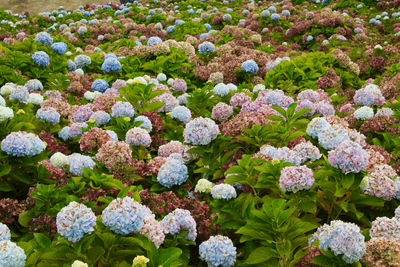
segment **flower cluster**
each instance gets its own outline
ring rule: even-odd
[[[289,167],[282,168],[281,175],[279,181],[281,189],[285,192],[291,192],[295,193],[301,190],[306,190],[310,189],[314,182],[315,181],[312,170],[305,166],[293,166]]]
[[[184,239],[195,241],[197,235],[196,226],[196,222],[193,218],[188,210],[182,209],[175,209],[175,210],[166,215],[161,222],[162,228],[165,234],[178,234],[182,230],[187,230],[188,232]]]
[[[233,242],[229,238],[225,236],[218,235],[216,236],[211,236],[210,239],[200,244],[199,248],[199,252],[200,258],[204,261],[210,266],[226,266],[224,267],[234,266],[236,259],[236,247],[234,247]]]
[[[31,133],[19,132],[11,132],[6,138],[1,141],[1,150],[9,155],[19,157],[31,157],[35,155],[39,154],[45,149],[46,145],[39,137]]]
[[[195,145],[206,145],[213,141],[217,136],[220,132],[217,124],[212,120],[208,118],[199,117],[192,120],[186,124],[185,128],[183,133],[185,142]]]

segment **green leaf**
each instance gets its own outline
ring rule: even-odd
[[[182,250],[178,248],[174,247],[170,247],[172,248],[162,249],[160,250],[159,255],[159,264],[161,264],[163,266],[167,267],[175,261],[178,260],[182,253]]]
[[[50,248],[52,242],[51,241],[47,236],[41,233],[34,233],[35,241],[43,248]]]
[[[12,185],[5,181],[0,181],[0,191],[7,192],[15,190],[15,189]]]
[[[342,183],[342,184],[345,189],[349,189],[353,184],[355,179],[354,174],[350,174],[343,176]]]
[[[320,265],[321,266],[332,266],[333,263],[331,259],[328,257],[324,255],[320,255],[315,257],[311,260],[311,263]]]
[[[20,214],[18,220],[18,221],[22,226],[27,227],[28,227],[30,222],[34,216],[34,211],[33,209],[31,210],[25,211]]]
[[[248,264],[258,264],[266,261],[274,257],[278,256],[276,251],[272,248],[268,247],[259,247],[252,251],[249,256],[246,260],[245,263]]]

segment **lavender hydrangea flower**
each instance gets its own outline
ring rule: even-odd
[[[42,91],[43,89],[43,85],[40,80],[36,79],[32,79],[28,81],[27,81],[24,86],[29,90]]]
[[[178,106],[174,108],[171,113],[171,118],[177,119],[182,122],[186,123],[190,121],[191,119],[191,110],[184,106]]]
[[[309,190],[315,181],[312,170],[305,166],[289,166],[291,167],[286,167],[282,169],[280,178],[279,180],[280,186],[284,192],[291,192],[295,193],[301,190]]]
[[[360,105],[368,106],[375,105],[380,106],[384,104],[385,103],[385,99],[380,89],[377,85],[373,84],[368,84],[368,85],[361,89],[357,90],[355,94],[353,99],[354,99],[355,104]]]
[[[228,200],[234,198],[236,198],[237,194],[235,189],[232,185],[228,184],[220,184],[213,186],[211,189],[211,194],[214,199],[223,199]]]
[[[139,231],[143,227],[145,218],[151,216],[151,211],[146,207],[140,204],[133,199],[127,196],[128,197],[114,199],[102,212],[102,220],[103,224],[111,229],[114,233],[124,235]]]
[[[9,155],[19,157],[31,157],[35,155],[39,154],[44,150],[46,146],[44,142],[40,138],[35,135],[31,133],[19,132],[11,132],[6,138],[2,140],[1,145],[1,150]]]
[[[116,117],[114,118],[121,117],[133,117],[135,113],[133,106],[128,102],[117,101],[116,104],[113,105],[112,110],[112,117]]]
[[[24,267],[25,265],[26,256],[24,250],[11,241],[0,241],[0,266],[5,267]]]
[[[44,32],[41,32],[37,33],[34,39],[34,41],[39,42],[45,45],[51,45],[53,41],[53,38],[48,34],[50,33]]]
[[[88,105],[83,105],[78,107],[73,114],[73,119],[78,122],[84,122],[88,121],[93,113],[92,109],[91,111],[91,106],[87,104]]]
[[[55,124],[59,123],[60,119],[60,114],[53,108],[48,108],[44,109],[40,108],[42,109],[38,109],[36,113],[36,116],[38,120],[45,121],[50,123]]]
[[[236,259],[236,247],[234,247],[233,243],[228,237],[220,235],[215,236],[211,236],[208,240],[201,243],[199,247],[199,253],[200,257],[203,261],[207,262],[208,266],[220,266],[227,267],[234,266]]]
[[[95,112],[91,115],[90,119],[92,119],[96,121],[95,124],[97,126],[105,125],[105,124],[109,123],[109,122],[111,118],[109,114],[107,112],[100,110]]]
[[[22,103],[24,103],[26,104],[29,98],[29,92],[27,87],[23,86],[17,86],[13,88],[12,88],[9,99],[12,100],[17,100]]]
[[[161,222],[162,227],[165,234],[170,234],[174,235],[179,233],[182,230],[187,230],[188,232],[184,239],[195,241],[197,235],[196,226],[196,222],[193,218],[188,210],[182,209],[175,209],[175,210],[166,215]]]
[[[37,51],[39,52],[35,52],[32,56],[32,60],[33,59],[35,63],[41,66],[48,66],[50,64],[50,60],[48,54],[46,52],[42,51]]]
[[[58,213],[56,218],[57,230],[60,235],[64,237],[68,240],[74,243],[82,239],[85,234],[93,232],[96,224],[96,217],[93,211],[89,208],[82,204],[73,201],[63,208]]]
[[[339,220],[334,220],[330,224],[326,224],[318,228],[314,235],[310,238],[309,242],[310,246],[314,241],[319,241],[319,248],[325,250],[332,250],[335,255],[343,255],[342,257],[345,262],[350,264],[359,261],[365,252],[366,248],[364,240],[364,236],[360,232],[360,230],[358,226],[352,223],[346,223]]]
[[[192,120],[186,124],[185,128],[183,133],[185,142],[195,145],[206,145],[215,139],[220,132],[217,124],[212,120],[208,118],[199,117]]]
[[[176,153],[172,153],[167,159],[167,160],[161,167],[158,172],[157,177],[157,181],[163,186],[170,188],[173,186],[183,184],[188,178],[188,169],[185,165],[182,156]]]
[[[328,155],[328,159],[330,163],[333,167],[338,168],[344,172],[345,174],[350,173],[357,173],[363,170],[368,166],[369,162],[369,154],[358,144],[349,140],[346,140],[339,145],[335,150],[330,151]]]
[[[125,142],[130,145],[133,146],[138,146],[142,145],[146,147],[150,145],[152,141],[150,136],[147,130],[143,129],[139,127],[135,127],[131,129],[126,133],[126,137]]]

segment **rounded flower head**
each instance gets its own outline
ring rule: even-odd
[[[145,116],[139,116],[137,117],[136,117],[134,121],[137,122],[142,122],[140,126],[138,127],[144,128],[150,133],[152,130],[152,124],[149,118]]]
[[[24,250],[11,241],[0,241],[0,266],[5,267],[24,267],[25,265],[26,256]]]
[[[273,14],[272,14],[270,18],[271,18],[272,21],[279,21],[280,19],[280,15],[276,13],[275,13]]]
[[[145,267],[150,260],[147,257],[143,256],[136,256],[133,260],[132,267]]]
[[[135,113],[133,106],[128,102],[117,101],[112,107],[111,109],[112,111],[112,117],[116,117],[114,118],[121,117],[133,117]]]
[[[50,164],[57,167],[62,168],[67,165],[68,165],[68,156],[67,156],[60,152],[55,152],[50,158]]]
[[[45,121],[50,123],[55,124],[59,123],[60,119],[60,114],[53,108],[48,108],[42,109],[38,109],[36,113],[36,116],[38,120]]]
[[[43,84],[39,81],[41,80],[36,79],[32,79],[30,80],[25,83],[25,87],[29,89],[30,90],[40,91],[43,90]]]
[[[355,104],[360,105],[368,106],[375,105],[380,106],[384,104],[385,103],[385,99],[380,89],[377,85],[373,84],[368,84],[368,85],[361,89],[357,90],[354,96],[354,100]]]
[[[343,141],[349,140],[348,131],[343,126],[336,124],[330,127],[323,130],[318,134],[318,140],[319,142],[325,149],[330,150],[334,149],[340,145]]]
[[[357,173],[367,168],[369,161],[369,155],[367,151],[366,151],[358,144],[349,140],[346,140],[339,145],[336,149],[329,152],[328,159],[330,163],[333,167],[341,169],[345,174],[350,173]]]
[[[74,201],[69,203],[66,207],[62,208],[58,213],[56,219],[57,226],[57,230],[60,235],[64,237],[68,240],[75,243],[76,242],[83,238],[86,233],[90,233],[94,231],[94,227],[96,224],[96,217],[93,211],[89,208],[82,204],[81,204]]]
[[[163,42],[162,39],[156,36],[153,36],[149,38],[147,42],[147,46],[151,46],[153,44],[157,43],[161,43]]]
[[[309,190],[315,181],[312,170],[305,166],[289,166],[291,167],[286,167],[282,169],[280,178],[279,180],[280,186],[284,192],[291,192],[295,193],[301,190]]]
[[[143,227],[140,229],[138,233],[145,235],[152,241],[157,248],[164,242],[165,237],[162,226],[161,222],[160,222],[155,219],[155,215],[152,215],[145,218]]]
[[[151,211],[146,207],[140,204],[133,199],[128,197],[114,199],[103,211],[102,214],[102,220],[105,226],[109,227],[114,233],[124,235],[139,231],[143,227],[145,218],[151,215]]]
[[[60,54],[64,54],[65,53],[67,49],[67,45],[63,42],[56,42],[51,45],[51,48],[56,52]]]
[[[40,138],[35,135],[31,133],[19,132],[11,132],[6,138],[2,140],[1,145],[1,150],[9,155],[19,157],[24,157],[26,156],[31,157],[35,155],[39,154],[44,150],[46,146],[44,142]]]
[[[400,241],[400,219],[396,217],[390,218],[392,219],[385,217],[377,217],[372,223],[371,229],[370,230],[370,234],[371,238],[387,237],[392,237]]]
[[[257,63],[253,60],[248,60],[244,62],[243,62],[241,66],[241,68],[244,72],[251,73],[257,73],[259,69]]]
[[[236,247],[234,247],[233,242],[229,238],[225,236],[218,235],[216,236],[211,236],[208,240],[201,243],[199,247],[199,253],[200,257],[203,261],[207,262],[208,266],[220,266],[227,267],[234,266],[236,259]]]
[[[2,122],[6,120],[7,119],[12,119],[14,117],[14,113],[12,109],[7,107],[1,106],[0,107],[0,122]]]
[[[230,89],[227,85],[223,83],[218,83],[220,84],[215,85],[213,89],[213,92],[219,96],[221,97],[225,96],[229,94]]]
[[[310,238],[309,243],[311,244],[315,241],[319,241],[319,249],[328,250],[332,250],[335,255],[343,255],[342,257],[345,262],[350,264],[359,261],[364,254],[366,248],[364,240],[364,236],[360,232],[360,230],[358,226],[352,223],[346,223],[342,221],[337,220],[335,221],[331,221],[330,225],[325,224],[317,229],[313,236]]]
[[[93,113],[90,103],[85,105],[79,106],[73,113],[73,118],[76,122],[81,123],[88,121]]]
[[[11,233],[7,225],[6,225],[2,223],[0,223],[0,241],[7,241],[11,239]]]
[[[48,66],[50,64],[50,60],[48,54],[46,52],[42,51],[37,51],[39,52],[35,52],[32,56],[32,60],[33,59],[35,63],[41,66]]]
[[[92,120],[92,119],[96,121],[95,124],[97,126],[105,125],[106,124],[110,121],[111,117],[110,116],[107,112],[100,110],[95,112],[91,115],[90,120]]]
[[[207,41],[202,43],[201,43],[198,48],[200,54],[202,54],[211,53],[215,51],[215,47],[213,43]]]
[[[152,141],[150,136],[147,130],[144,129],[139,127],[135,127],[131,129],[126,133],[126,135],[125,142],[130,145],[133,146],[138,146],[142,145],[146,147],[148,147],[151,143]]]
[[[82,175],[83,171],[82,172],[82,168],[88,168],[93,169],[94,165],[95,167],[95,163],[91,158],[91,157],[79,154],[80,153],[75,153],[73,154],[68,156],[68,163],[70,167],[69,170],[72,174],[77,176]]]
[[[74,63],[77,69],[78,68],[82,68],[91,64],[91,58],[89,56],[83,55],[79,55],[74,58]]]
[[[173,153],[168,157],[166,162],[162,165],[158,172],[157,176],[157,180],[161,185],[169,188],[176,185],[180,185],[185,182],[188,178],[188,170],[184,163],[183,159],[181,155],[176,153]]]
[[[103,79],[97,79],[92,83],[91,88],[93,91],[97,91],[103,93],[109,88],[109,85],[107,81]]]
[[[102,65],[102,71],[106,73],[113,71],[117,71],[121,70],[122,67],[120,62],[119,62],[117,58],[112,57],[108,57],[110,58],[105,59]]]
[[[216,120],[219,121],[224,121],[228,119],[233,113],[233,107],[223,102],[220,102],[213,107],[211,117]]]
[[[320,132],[330,127],[330,125],[326,120],[326,119],[319,117],[312,119],[310,123],[308,125],[306,131],[312,138],[317,138]]]
[[[209,181],[206,179],[199,179],[195,187],[195,192],[204,193],[210,193],[212,186],[213,188],[213,183]]]
[[[173,234],[171,235],[177,234],[182,230],[187,230],[188,232],[184,239],[195,241],[197,235],[196,226],[196,222],[193,218],[188,210],[182,209],[175,209],[175,210],[166,215],[161,222],[162,227],[165,234]]]
[[[43,102],[43,96],[37,93],[30,93],[28,98],[27,101],[29,103],[36,105],[41,105]]]
[[[185,128],[183,133],[185,142],[195,145],[206,145],[215,139],[220,132],[217,124],[212,120],[208,118],[199,117],[192,120],[186,124]]]
[[[172,86],[172,90],[180,92],[186,92],[187,88],[187,84],[185,80],[181,79],[177,79],[173,80],[173,81],[171,85]]]
[[[34,41],[39,42],[45,45],[51,45],[53,41],[53,38],[48,34],[50,33],[44,32],[41,32],[37,33],[34,39]]]
[[[171,114],[171,118],[177,119],[182,122],[186,123],[190,121],[191,119],[191,110],[184,106],[177,106],[172,110]]]
[[[223,199],[227,200],[238,197],[235,189],[232,185],[228,184],[219,184],[214,186],[213,186],[210,191],[213,198],[216,199]]]
[[[373,117],[374,117],[374,113],[373,109],[367,106],[363,106],[354,111],[354,117],[359,120],[367,120]]]

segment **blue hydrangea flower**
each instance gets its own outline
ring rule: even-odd
[[[0,241],[7,241],[11,239],[11,233],[7,225],[6,225],[2,223],[0,223]]]
[[[192,120],[186,124],[185,128],[183,133],[185,142],[195,145],[207,145],[212,141],[217,138],[217,137],[220,132],[217,124],[212,120],[208,118],[199,117]]]
[[[92,83],[91,88],[93,91],[97,91],[103,93],[109,88],[109,85],[107,81],[103,79],[97,79]]]
[[[179,233],[182,230],[187,230],[188,232],[184,239],[195,241],[197,234],[196,226],[197,226],[196,222],[191,215],[189,210],[181,209],[175,209],[175,210],[166,215],[161,222],[162,227],[165,234],[170,234],[174,235]]]
[[[118,137],[116,133],[114,131],[110,130],[106,130],[110,137],[111,141],[118,141]]]
[[[135,118],[134,122],[139,122],[139,121],[143,123],[138,127],[144,128],[150,133],[152,130],[152,124],[149,118],[145,116],[139,116]]]
[[[308,35],[306,39],[307,42],[311,42],[314,38],[312,35]]]
[[[64,140],[65,141],[69,139],[70,138],[69,135],[70,127],[68,126],[66,126],[62,128],[58,133],[58,137]]]
[[[211,30],[212,28],[212,26],[210,24],[206,23],[204,25],[206,29],[207,30]]]
[[[79,154],[80,153],[75,153],[68,156],[68,163],[70,167],[69,170],[72,174],[78,176],[82,175],[83,172],[81,168],[88,168],[93,169],[94,165],[95,167],[95,163],[91,158],[91,157]]]
[[[319,248],[327,251],[330,249],[336,255],[343,255],[342,257],[345,262],[350,264],[359,261],[366,252],[365,238],[360,232],[360,228],[356,225],[352,223],[346,223],[342,221],[338,220],[330,221],[330,224],[325,224],[319,227],[312,237],[308,240],[310,245],[316,241],[319,241]]]
[[[205,54],[210,52],[211,53],[215,51],[215,47],[213,43],[207,41],[202,43],[201,43],[198,48],[200,54]]]
[[[60,119],[60,114],[53,108],[48,108],[42,109],[38,109],[36,113],[36,116],[38,120],[50,122],[50,123],[55,124],[59,123]]]
[[[226,84],[222,83],[218,83],[218,84],[214,86],[213,91],[216,94],[221,97],[228,95],[230,90],[228,86]]]
[[[82,239],[86,233],[92,233],[96,224],[96,217],[93,211],[89,208],[82,204],[73,201],[59,211],[56,217],[57,232],[68,240],[74,243]]]
[[[200,40],[206,37],[210,36],[209,33],[203,33],[201,34],[200,34],[199,38]]]
[[[162,43],[162,39],[156,36],[153,36],[149,38],[147,42],[147,46],[150,46],[155,43]]]
[[[271,18],[272,21],[279,21],[280,19],[280,15],[276,13],[275,13],[273,14],[272,14],[270,18]]]
[[[112,110],[112,117],[133,117],[135,113],[133,106],[128,102],[117,101],[116,104],[113,105]]]
[[[56,52],[60,54],[64,54],[65,53],[67,49],[67,45],[63,42],[56,42],[51,45],[51,48]]]
[[[307,134],[311,136],[313,138],[317,138],[320,132],[332,126],[327,122],[325,118],[318,117],[313,119],[312,119],[310,123],[308,125],[306,130]]]
[[[267,10],[263,10],[261,13],[261,17],[264,18],[270,17],[270,12]]]
[[[169,26],[168,26],[166,30],[167,33],[173,33],[175,29],[175,26],[173,25]]]
[[[46,52],[42,51],[37,51],[39,52],[35,52],[32,56],[32,60],[33,59],[35,63],[41,66],[48,66],[50,64],[50,60],[48,54]]]
[[[253,60],[246,60],[246,61],[242,63],[241,68],[244,72],[251,73],[257,73],[259,69],[257,63]]]
[[[227,200],[238,197],[235,189],[232,185],[228,184],[220,184],[213,186],[211,189],[211,194],[214,199],[223,199]]]
[[[95,112],[91,115],[90,119],[92,119],[96,120],[95,125],[98,126],[104,125],[108,123],[109,122],[111,118],[109,114],[107,112],[100,110]]]
[[[117,71],[121,70],[122,67],[120,62],[119,62],[117,58],[111,57],[105,59],[102,65],[102,71],[106,73],[110,72],[111,71]]]
[[[48,34],[50,33],[45,32],[41,32],[39,33],[35,36],[34,41],[40,42],[41,43],[45,45],[51,45],[53,41],[53,38]]]
[[[276,7],[274,6],[270,6],[268,9],[269,12],[272,13],[276,13],[277,11]]]
[[[114,233],[124,235],[139,231],[143,227],[145,218],[151,216],[151,211],[146,207],[140,204],[133,199],[127,196],[128,197],[114,199],[102,212],[102,220],[103,224],[111,229]]]
[[[0,266],[5,267],[24,267],[25,265],[26,256],[24,250],[11,241],[0,241]]]
[[[290,11],[288,10],[283,10],[282,13],[283,16],[288,17],[290,16]]]
[[[32,90],[39,91],[43,90],[43,85],[40,80],[36,79],[32,79],[28,81],[27,81],[24,86],[29,90]]]
[[[157,177],[157,181],[162,185],[166,187],[170,188],[175,185],[180,185],[185,182],[188,178],[188,170],[184,163],[182,156],[176,153],[173,153],[168,157],[166,162],[160,167]]]
[[[211,236],[208,240],[201,243],[199,247],[199,253],[200,257],[203,261],[207,262],[208,266],[220,266],[227,267],[234,266],[236,259],[236,247],[234,247],[233,243],[228,237],[220,235],[215,236]]]
[[[76,66],[76,68],[82,68],[91,64],[91,58],[89,56],[83,55],[79,55],[74,58],[74,62]]]
[[[174,108],[171,113],[171,118],[177,119],[182,122],[186,123],[190,121],[191,119],[191,110],[184,106],[178,106]]]
[[[67,65],[68,70],[72,71],[76,70],[77,67],[76,66],[75,62],[71,60],[69,60],[67,61],[68,65],[68,67]]]
[[[17,132],[11,132],[6,138],[2,140],[1,145],[1,150],[7,154],[13,156],[20,157],[24,157],[26,156],[31,157],[35,155],[39,154],[44,150],[46,146],[44,142],[40,138],[35,135],[31,133]]]

